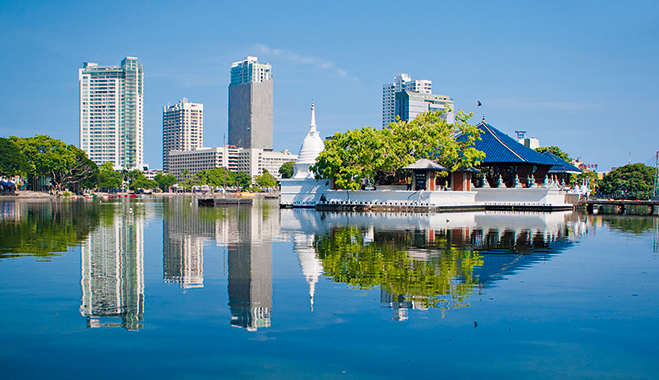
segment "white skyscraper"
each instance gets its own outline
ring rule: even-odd
[[[80,146],[87,154],[90,159],[99,165],[108,162],[112,162],[115,169],[126,168],[131,169],[142,168],[143,162],[143,70],[136,57],[126,57],[119,66],[99,66],[95,63],[85,62],[79,72],[80,100]]]
[[[169,152],[173,150],[186,151],[194,150],[203,146],[203,104],[197,103],[190,103],[185,97],[178,104],[163,107],[163,172],[170,173],[169,160]]]
[[[396,121],[395,102],[395,93],[405,91],[427,94],[432,94],[432,81],[428,80],[416,80],[412,81],[410,75],[402,73],[395,77],[393,83],[385,84],[383,86],[383,101],[382,124],[384,128],[391,123]]]

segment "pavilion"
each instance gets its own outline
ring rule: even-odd
[[[526,187],[530,185],[529,180],[532,176],[535,185],[542,185],[551,168],[556,165],[556,161],[521,144],[504,133],[485,122],[481,122],[477,126],[481,132],[481,139],[475,142],[474,148],[484,152],[486,156],[479,167],[490,187],[496,187],[500,178],[506,187]],[[516,179],[520,180],[516,186]]]

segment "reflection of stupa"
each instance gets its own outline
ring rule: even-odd
[[[313,311],[314,304],[315,286],[323,271],[322,262],[316,258],[316,252],[313,246],[314,235],[301,235],[294,235],[294,249],[298,256],[301,268],[309,287],[310,305],[310,310]]]
[[[88,238],[81,246],[81,271],[82,303],[80,307],[81,314],[87,317],[88,327],[94,328],[104,326],[120,326],[128,330],[136,330],[142,327],[144,304],[144,275],[143,271],[144,239],[144,216],[117,210],[113,224],[100,227],[91,233]],[[121,323],[102,323],[100,319],[104,317],[121,317]]]

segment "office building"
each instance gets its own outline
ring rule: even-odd
[[[401,73],[394,78],[394,83],[383,84],[383,101],[382,124],[384,128],[391,123],[396,121],[395,102],[395,94],[404,90],[417,93],[430,94],[432,93],[432,81],[428,80],[412,80],[409,74]]]
[[[98,165],[108,162],[112,162],[114,169],[134,169],[141,168],[143,163],[143,69],[135,57],[126,57],[119,66],[100,66],[95,63],[85,62],[79,72],[80,106],[80,148],[87,153],[88,157]]]
[[[268,150],[273,150],[273,87],[272,70],[270,64],[259,64],[257,57],[247,57],[243,60],[231,64],[231,82],[229,86],[229,123],[228,127],[229,137],[228,143],[239,148],[251,149],[252,148]]]
[[[237,172],[242,171],[252,176],[262,175],[266,170],[275,177],[280,178],[279,168],[286,162],[297,160],[298,156],[290,153],[287,149],[282,152],[277,152],[261,149],[247,149],[239,148],[229,145],[228,146],[211,148],[200,148],[188,151],[180,151],[174,150],[169,152],[169,172],[175,176],[180,180],[182,179],[181,172],[186,169],[189,175],[193,175],[201,171],[214,168],[224,167],[233,172]]]
[[[174,105],[163,107],[163,171],[169,174],[169,152],[173,150],[188,151],[203,147],[203,104],[190,102],[184,97],[179,103]]]
[[[443,117],[448,123],[453,123],[455,119],[454,110],[454,102],[448,96],[424,93],[420,93],[404,90],[395,94],[395,115],[400,117],[400,121],[410,121],[415,119],[419,114],[430,111],[438,111],[448,109]]]

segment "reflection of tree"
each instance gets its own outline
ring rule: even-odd
[[[88,236],[90,232],[98,226],[101,216],[101,209],[100,204],[81,201],[49,201],[43,202],[8,202],[2,203],[3,210],[10,207],[13,215],[12,220],[0,219],[0,238],[3,242],[0,246],[0,258],[27,256],[50,257],[55,255],[59,252],[65,252],[72,246],[77,245]]]
[[[609,229],[627,233],[631,233],[640,235],[647,231],[653,230],[653,222],[654,218],[638,216],[605,216],[602,218],[604,223],[608,224]]]
[[[482,265],[482,257],[470,250],[459,249],[447,244],[439,250],[428,250],[421,253],[401,249],[405,247],[418,246],[418,236],[412,232],[375,232],[371,242],[360,229],[353,227],[343,227],[332,231],[329,235],[316,236],[314,244],[318,257],[322,260],[325,273],[335,282],[341,282],[356,287],[368,288],[379,285],[394,298],[404,297],[418,303],[423,307],[457,308],[467,306],[465,299],[472,292],[478,281],[473,274],[474,268]]]

